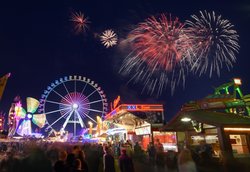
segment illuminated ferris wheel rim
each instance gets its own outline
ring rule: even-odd
[[[67,117],[73,115],[71,114],[76,114],[76,116],[79,120],[79,123],[83,126],[82,116],[80,115],[84,114],[84,116],[95,122],[95,120],[89,116],[87,110],[97,112],[103,115],[107,112],[107,108],[108,104],[107,101],[106,96],[103,91],[98,85],[98,84],[88,78],[80,76],[75,75],[73,76],[66,76],[57,80],[56,80],[50,84],[41,96],[39,109],[40,113],[44,113],[47,115],[51,113],[57,112],[65,110],[65,111],[66,112],[61,115],[67,118]],[[46,104],[48,103],[57,104],[65,108],[61,109],[60,109],[52,111],[46,112]],[[60,98],[60,101],[54,101],[48,100],[49,97],[52,91],[53,92]],[[61,86],[66,92],[66,96],[61,94],[55,90],[56,88]],[[89,106],[96,103],[100,103],[102,107],[98,110],[93,109]],[[99,99],[91,102],[89,102],[88,98],[92,96],[94,94],[99,95]],[[79,81],[84,87],[83,89],[82,87],[81,92],[77,91],[76,85]],[[68,82],[73,82],[74,90],[68,90],[66,83],[70,83]],[[86,87],[90,87],[93,91],[89,94],[86,96],[84,93]],[[82,102],[85,102],[81,104],[80,104],[73,100],[72,97],[75,99],[76,96],[80,97]],[[47,124],[50,125],[52,123],[47,120]],[[70,95],[75,95],[75,97],[74,97]],[[70,98],[65,98],[67,96]],[[50,127],[53,129],[53,126]]]

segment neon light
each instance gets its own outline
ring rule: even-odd
[[[191,121],[191,119],[186,117],[185,117],[180,120],[183,122],[187,122]]]
[[[250,131],[250,128],[224,128],[225,131]]]
[[[123,104],[120,106],[118,106],[122,109],[124,109],[130,111],[163,111],[163,106],[158,104]]]
[[[117,112],[116,108],[115,110],[110,113],[112,115],[116,114]]]
[[[113,104],[113,108],[116,108],[118,105],[120,101],[120,96],[119,96],[114,100]]]
[[[106,119],[110,118],[118,113],[122,112],[123,111],[133,112],[136,111],[149,111],[154,112],[156,111],[163,112],[163,105],[159,104],[121,104],[108,114],[105,116],[105,120]]]
[[[136,108],[137,110],[136,105],[128,105],[127,108],[127,110],[136,110]]]

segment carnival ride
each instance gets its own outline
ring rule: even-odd
[[[17,108],[21,106],[21,100],[20,96],[16,96],[14,99],[13,104],[12,102],[11,106],[9,110],[8,117],[8,138],[12,138],[15,135],[17,127],[18,127],[19,120],[18,116],[16,119],[16,111],[18,110]]]
[[[34,114],[37,110],[39,105],[39,101],[31,97],[27,97],[26,101],[27,105],[27,112],[20,104],[16,106],[15,111],[15,115],[16,121],[20,121],[20,124],[17,123],[18,126],[15,132],[21,136],[29,136],[33,135],[32,128],[32,123],[41,128],[44,126],[46,119],[46,118],[45,114]]]
[[[191,101],[183,105],[180,112],[185,114],[187,112],[190,114],[195,114],[198,112],[203,111],[212,114],[216,114],[220,115],[221,113],[226,114],[233,114],[243,116],[249,119],[250,115],[250,94],[244,95],[243,95],[241,90],[240,87],[241,83],[241,79],[237,78],[234,78],[231,82],[223,84],[218,87],[215,88],[214,94],[209,95],[206,97],[202,99],[195,101]],[[191,121],[192,125],[196,132],[201,132],[202,130],[202,123],[199,121],[197,121],[186,117],[181,119],[181,120],[186,122]]]
[[[4,129],[4,120],[5,122],[4,114],[0,112],[0,134]]]
[[[242,93],[241,88],[240,90],[241,80],[237,78],[236,78],[231,81],[231,82],[223,84],[216,88],[215,89],[214,94],[209,95],[206,97],[200,100],[195,101],[191,101],[183,105],[181,111],[192,111],[201,109],[204,110],[210,110],[214,111],[223,112],[233,113],[246,116],[250,116],[250,94],[244,95]]]
[[[44,91],[41,97],[40,101],[39,112],[46,114],[46,119],[45,132],[47,132],[49,137],[53,133],[70,133],[74,136],[81,135],[81,131],[87,128],[87,122],[91,121],[96,124],[95,116],[103,116],[107,111],[107,107],[108,105],[105,93],[98,84],[88,78],[74,75],[75,76],[66,76],[52,82]]]

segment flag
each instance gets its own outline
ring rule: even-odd
[[[7,74],[0,78],[0,101],[1,99],[3,94],[7,81],[10,76],[10,73]]]

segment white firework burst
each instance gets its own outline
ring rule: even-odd
[[[101,43],[107,48],[111,47],[117,44],[118,40],[117,34],[112,30],[110,29],[106,30],[105,30],[100,37]]]
[[[189,37],[189,41],[192,42],[192,46],[194,54],[195,54],[194,61],[192,69],[195,73],[199,73],[199,75],[204,74],[208,71],[211,78],[215,71],[219,77],[220,75],[220,71],[225,65],[229,71],[233,66],[236,61],[236,55],[239,51],[240,47],[238,41],[239,43],[239,36],[234,28],[234,25],[230,23],[228,19],[223,19],[221,15],[217,15],[214,11],[210,12],[204,11],[200,11],[200,15],[192,15],[191,17],[192,19],[186,21],[186,33]]]

